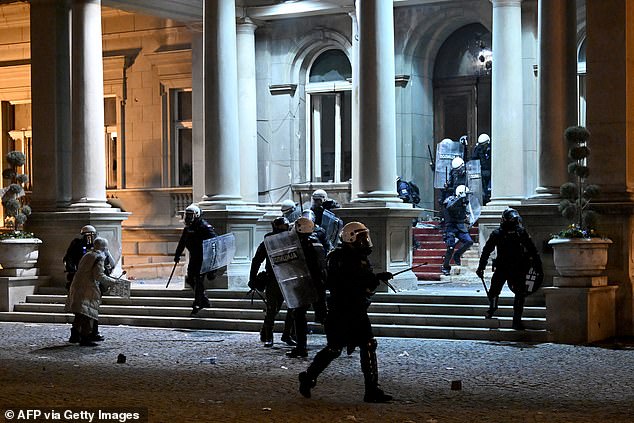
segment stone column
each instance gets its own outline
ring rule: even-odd
[[[493,54],[492,87],[492,201],[490,206],[504,204],[517,204],[524,196],[523,126],[522,73],[521,0],[491,0],[493,5],[493,23],[492,46]]]
[[[200,204],[204,208],[224,208],[228,205],[242,203],[240,192],[240,162],[238,104],[238,82],[236,41],[235,0],[224,0],[222,1],[207,1],[203,2],[204,14],[203,29],[204,47],[203,72],[204,78],[204,150],[205,164],[204,195]]]
[[[375,0],[365,0],[357,3],[359,23],[359,68],[364,70],[359,73],[359,134],[360,146],[357,154],[359,170],[358,192],[352,192],[353,202],[397,203],[401,202],[397,195],[395,186],[396,176],[396,130],[394,36],[393,5],[391,1]]]
[[[608,281],[619,286],[616,295],[616,336],[634,336],[634,281],[632,271],[634,264],[634,156],[634,84],[634,51],[632,47],[634,40],[634,3],[628,0],[614,0],[610,1],[586,0],[587,20],[587,125],[591,135],[589,143],[591,154],[588,159],[590,171],[589,182],[597,184],[601,187],[601,198],[595,208],[602,214],[599,229],[609,237],[614,243],[608,253]]]
[[[360,150],[359,137],[359,43],[359,30],[357,12],[356,11],[348,13],[351,18],[351,36],[352,46],[351,50],[352,84],[352,92],[351,96],[352,100],[351,111],[351,160],[352,164],[351,183],[351,198],[354,198],[359,191],[359,180],[360,176],[359,165],[360,160],[359,155]]]
[[[54,2],[43,0],[33,0],[30,7],[31,69],[32,117],[33,139],[38,141],[33,151],[34,175],[30,175],[34,181],[31,205],[35,211],[51,210],[69,205],[71,198],[71,132],[69,122],[71,122],[70,67],[70,0]]]
[[[564,132],[567,127],[577,124],[577,94],[576,73],[577,69],[576,52],[576,7],[575,0],[562,0],[558,1],[538,1],[539,41],[540,54],[538,68],[539,90],[539,186],[536,191],[538,196],[559,198],[559,186],[568,180],[567,165],[567,145],[564,139]]]
[[[240,124],[239,131],[240,149],[239,153],[240,161],[239,165],[240,171],[240,192],[243,199],[249,203],[258,203],[258,176],[257,131],[256,79],[255,50],[255,31],[257,27],[249,18],[245,17],[239,20],[237,28],[237,52],[239,65],[238,70],[238,87],[239,107],[238,111]]]
[[[72,207],[92,208],[111,207],[106,201],[105,187],[106,183],[105,167],[104,128],[102,39],[101,28],[101,0],[77,0],[73,2],[72,15],[72,160]]]

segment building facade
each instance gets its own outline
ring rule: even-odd
[[[245,288],[251,256],[285,198],[304,204],[313,190],[321,187],[344,206],[336,212],[344,221],[361,220],[372,229],[377,270],[400,271],[411,265],[411,219],[431,217],[438,204],[431,162],[441,139],[467,137],[470,150],[481,132],[492,136],[492,198],[480,217],[481,240],[497,225],[501,211],[508,206],[518,207],[544,258],[548,284],[555,273],[547,240],[565,224],[557,209],[559,184],[567,180],[564,128],[581,123],[592,131],[592,181],[603,188],[597,206],[607,217],[600,228],[614,241],[609,254],[608,279],[616,290],[607,301],[615,317],[617,335],[634,335],[632,194],[634,179],[631,164],[634,113],[630,105],[632,59],[633,7],[628,0],[545,1],[531,0],[364,0],[360,1],[186,0],[146,2],[135,0],[34,0],[26,2],[1,2],[0,98],[3,152],[21,148],[29,158],[34,213],[27,227],[45,241],[40,258],[41,270],[61,286],[63,278],[61,258],[66,245],[84,224],[92,223],[122,251],[121,265],[138,277],[166,275],[172,267],[172,255],[182,227],[179,214],[190,202],[197,202],[218,229],[236,234],[237,255],[217,286]],[[394,188],[397,175],[420,186],[423,211],[400,202]],[[413,272],[404,272],[395,283],[404,289],[416,288]]]

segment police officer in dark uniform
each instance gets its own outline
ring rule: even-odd
[[[275,319],[282,306],[284,299],[267,254],[264,241],[260,243],[252,260],[250,270],[250,276],[248,284],[250,288],[265,292],[266,306],[264,321],[260,334],[260,338],[265,347],[272,347],[274,342],[273,337],[273,332]],[[293,329],[293,322],[292,313],[288,311],[286,317],[283,332],[280,340],[288,345],[294,346],[296,342],[292,339],[291,332]],[[289,220],[285,217],[278,217],[272,221],[272,232],[267,233],[263,238],[289,230]],[[262,262],[265,262],[265,270],[264,275],[257,275]],[[259,281],[263,281],[263,285],[259,285]]]
[[[455,195],[448,197],[445,201],[446,216],[444,236],[444,240],[447,246],[441,271],[445,275],[449,275],[451,269],[450,262],[452,258],[457,265],[461,265],[461,256],[473,245],[473,241],[469,233],[469,228],[467,224],[467,206],[469,202],[467,197],[468,189],[465,185],[459,185],[455,191]],[[455,252],[456,238],[462,243],[461,247]]]
[[[90,225],[84,225],[80,231],[81,237],[73,239],[70,244],[63,259],[67,279],[66,288],[69,292],[75,274],[77,271],[81,258],[88,252],[93,249],[94,240],[97,238],[97,232],[94,226]],[[108,276],[110,275],[115,266],[114,259],[106,248],[104,252],[105,257],[104,262],[104,273]],[[104,338],[99,332],[98,320],[94,319],[92,327],[92,333],[90,337],[91,342],[104,340]],[[79,342],[79,334],[71,327],[71,335],[68,342],[74,343]]]
[[[318,293],[318,302],[325,298],[325,283],[326,279],[325,252],[323,246],[313,233],[314,229],[314,223],[309,219],[305,217],[300,217],[294,223],[293,228],[297,233],[311,278],[310,279]],[[295,332],[297,345],[290,351],[285,354],[291,358],[302,358],[308,356],[307,345],[307,323],[306,314],[308,307],[299,307],[290,310],[293,314]]]
[[[314,212],[315,216],[315,224],[321,226],[322,222],[322,217],[325,210],[332,210],[340,207],[339,203],[333,199],[329,199],[325,190],[321,189],[317,189],[312,193],[311,198],[311,205],[310,209]]]
[[[299,374],[299,391],[305,397],[310,398],[312,388],[316,386],[316,379],[334,359],[340,356],[344,347],[350,352],[359,346],[361,367],[364,376],[365,388],[364,402],[376,403],[389,402],[393,397],[384,393],[378,386],[378,366],[376,353],[377,343],[374,337],[367,310],[370,304],[370,299],[382,279],[386,281],[392,278],[391,272],[375,274],[368,259],[372,246],[368,228],[360,222],[349,222],[342,230],[342,244],[333,250],[328,257],[328,270],[327,287],[331,293],[328,299],[328,314],[325,327],[327,338],[327,346],[317,353],[314,359],[306,371]]]
[[[185,281],[194,291],[194,300],[191,315],[196,315],[201,309],[210,307],[210,302],[205,294],[204,281],[205,275],[200,273],[203,259],[203,241],[217,236],[215,230],[211,224],[201,217],[201,211],[199,207],[193,204],[185,209],[184,221],[185,225],[174,256],[174,262],[178,263],[185,248],[189,251],[190,256]]]
[[[484,317],[491,319],[498,307],[498,298],[505,282],[508,282],[509,288],[515,293],[513,308],[513,329],[520,330],[524,329],[521,319],[526,295],[526,274],[531,265],[538,274],[543,274],[541,259],[533,242],[528,233],[521,224],[521,217],[515,209],[509,208],[502,213],[501,225],[491,233],[483,249],[476,274],[482,278],[490,256],[494,249],[497,249],[497,257],[494,263],[494,270],[488,295],[490,306]]]
[[[472,152],[472,160],[479,160],[480,164],[483,192],[483,204],[489,203],[491,192],[491,141],[489,136],[483,133],[478,138],[477,143]]]

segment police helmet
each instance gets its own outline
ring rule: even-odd
[[[312,194],[312,199],[315,200],[321,200],[322,202],[327,200],[327,194],[325,190],[321,189],[316,189]]]
[[[470,192],[469,188],[464,185],[458,185],[455,190],[455,196],[458,197],[464,197]]]
[[[283,217],[278,217],[273,220],[271,224],[274,232],[277,233],[283,232],[288,230],[290,225],[290,224],[287,218],[282,216]]]
[[[464,165],[464,161],[463,159],[459,157],[456,157],[452,160],[451,165],[452,169],[457,169],[463,166]]]
[[[345,224],[342,230],[341,235],[342,242],[356,246],[368,247],[372,247],[372,243],[370,237],[369,230],[363,223],[357,222],[352,222]]]
[[[505,229],[513,229],[518,227],[522,222],[520,214],[516,210],[512,208],[507,208],[502,214],[501,222],[501,226]]]
[[[288,199],[281,201],[281,208],[280,208],[282,213],[286,213],[294,209],[295,208],[295,204],[292,200]]]
[[[477,142],[479,144],[484,144],[482,143],[490,142],[490,138],[487,134],[483,133],[479,135]]]
[[[440,142],[442,143],[453,142],[453,140],[449,138],[445,138]]]
[[[95,250],[102,251],[106,251],[108,247],[108,241],[104,238],[100,237],[96,237],[93,244],[93,249]]]
[[[197,219],[199,219],[201,215],[201,211],[199,207],[194,204],[190,204],[185,210],[185,215],[184,219],[186,224],[188,225],[192,223]]]
[[[313,232],[314,228],[314,222],[312,221],[308,218],[304,217],[300,217],[295,221],[294,226],[297,233],[304,234],[310,234]]]
[[[96,230],[94,226],[90,225],[86,225],[82,227],[80,232],[82,235],[90,233],[96,234]]]

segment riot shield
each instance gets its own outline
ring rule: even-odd
[[[318,297],[317,291],[313,283],[297,233],[294,231],[288,231],[277,234],[268,236],[264,238],[265,247],[276,278],[288,308],[306,307],[317,301]]]
[[[342,221],[333,213],[327,209],[323,211],[321,228],[325,229],[326,237],[330,242],[333,247],[337,245],[337,240],[339,233],[342,228]]]
[[[451,162],[456,157],[463,157],[464,146],[458,142],[455,142],[447,138],[438,143],[437,146],[434,181],[434,188],[444,188],[448,178],[449,173],[451,170]]]
[[[468,194],[469,198],[469,202],[467,208],[468,215],[469,221],[469,226],[473,226],[479,218],[481,213],[481,205],[479,200],[475,195]]]
[[[472,196],[477,198],[482,205],[482,199],[483,193],[480,160],[471,160],[466,163],[467,182],[467,186],[472,194]]]
[[[203,241],[203,259],[201,267],[200,274],[204,274],[228,265],[233,260],[235,253],[235,238],[233,233],[229,233],[208,239]]]

